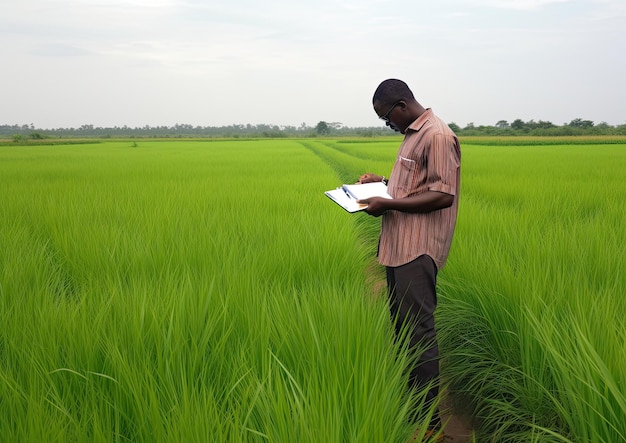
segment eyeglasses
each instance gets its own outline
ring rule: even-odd
[[[383,116],[379,116],[380,119],[386,122],[390,122],[389,117],[390,114],[393,110],[400,102],[395,102],[391,107]]]

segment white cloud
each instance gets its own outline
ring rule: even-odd
[[[497,8],[508,9],[512,9],[516,10],[525,11],[536,10],[548,5],[557,4],[568,3],[573,0],[494,0],[488,2],[487,5]]]

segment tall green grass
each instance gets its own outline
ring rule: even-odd
[[[186,142],[106,142],[94,146],[0,147],[0,434],[5,441],[392,441],[405,442],[417,426],[407,422],[411,407],[421,397],[405,392],[405,368],[411,364],[401,342],[394,341],[382,288],[371,284],[383,277],[372,261],[380,220],[341,211],[321,193],[366,172],[389,173],[399,139],[363,140],[313,140]],[[626,328],[623,321],[626,311],[623,245],[626,241],[624,145],[482,146],[463,144],[462,191],[458,224],[448,264],[440,274],[439,328],[444,380],[475,417],[480,442],[617,442],[626,439]]]
[[[538,138],[519,146],[482,146],[463,144],[461,205],[459,219],[448,265],[440,275],[440,305],[438,321],[443,359],[442,372],[458,402],[475,417],[480,442],[614,442],[626,440],[626,352],[625,301],[626,285],[623,246],[626,242],[626,205],[626,174],[623,168],[626,146],[593,138],[573,138],[565,145]],[[328,142],[316,151],[347,178],[365,169],[383,173],[392,162],[397,148],[392,140],[376,143]]]
[[[415,428],[407,419],[418,396],[405,392],[408,358],[401,342],[395,342],[386,304],[366,283],[370,247],[359,235],[354,218],[328,201],[322,192],[338,184],[334,170],[296,141],[262,142],[139,142],[137,148],[126,142],[111,142],[90,146],[16,147],[0,149],[0,435],[4,441],[174,442],[207,441],[251,442],[258,441],[339,442],[406,441]]]
[[[523,146],[554,145],[594,145],[613,144],[622,145],[626,143],[626,136],[622,135],[598,135],[576,136],[531,136],[527,135],[519,136],[464,136],[460,137],[462,144],[473,145],[506,146],[514,146],[518,147]]]
[[[626,440],[626,328],[623,321],[626,311],[623,246],[626,242],[625,218],[626,174],[621,166],[626,158],[625,146],[575,146],[500,148],[465,145],[462,201],[458,226],[450,260],[442,281],[443,300],[441,307],[443,353],[446,357],[446,374],[456,390],[471,400],[482,432],[482,441],[507,442],[549,441],[560,442],[614,442]]]

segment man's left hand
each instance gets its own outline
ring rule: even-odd
[[[388,209],[388,205],[389,199],[384,198],[380,197],[372,197],[368,199],[358,200],[358,203],[363,204],[369,205],[363,210],[373,216],[378,217],[384,214]]]

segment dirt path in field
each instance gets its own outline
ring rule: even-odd
[[[457,403],[454,399],[450,398],[444,393],[440,408],[442,421],[445,425],[444,430],[444,434],[446,438],[445,442],[456,443],[471,443],[472,439],[473,429],[471,417],[463,412],[462,411],[462,406]]]

